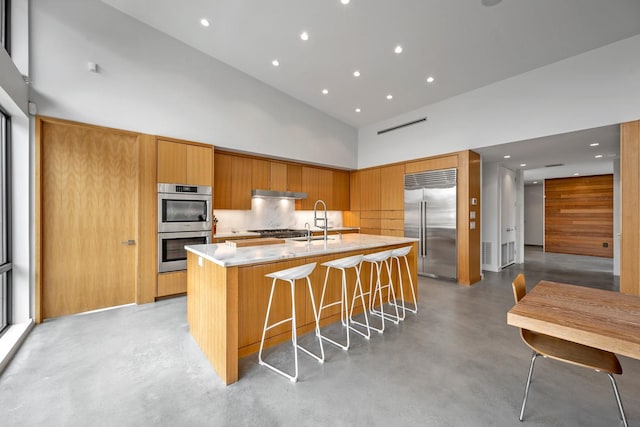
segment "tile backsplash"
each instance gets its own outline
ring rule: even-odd
[[[300,229],[304,228],[305,221],[309,223],[313,230],[313,211],[295,211],[295,201],[287,199],[253,198],[251,210],[215,210],[215,215],[218,220],[217,228],[217,232],[223,232],[244,231],[250,229],[272,229],[287,228]],[[328,219],[329,227],[342,227],[342,211],[328,211],[327,215]]]

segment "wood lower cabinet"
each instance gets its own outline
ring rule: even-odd
[[[157,146],[158,153],[157,158],[157,181],[161,183],[172,183],[207,186],[211,186],[213,179],[213,147],[173,141],[164,139],[157,139]]]
[[[158,274],[157,287],[157,297],[161,297],[179,294],[187,292],[187,274],[186,270],[173,272],[161,273]]]

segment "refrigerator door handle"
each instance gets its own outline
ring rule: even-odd
[[[427,249],[427,203],[428,202],[425,201],[421,202],[422,207],[421,212],[422,212],[421,221],[422,242],[423,248],[423,255],[425,258],[428,254]]]

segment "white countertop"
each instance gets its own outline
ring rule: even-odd
[[[235,248],[224,243],[219,244],[185,245],[186,250],[224,267],[247,265],[286,259],[299,258],[375,248],[384,246],[416,242],[419,239],[400,237],[383,236],[363,234],[344,234],[340,240],[336,235],[333,239],[328,240],[326,246],[323,240],[313,240],[309,244],[305,241],[295,241],[288,238],[284,244],[265,245]]]

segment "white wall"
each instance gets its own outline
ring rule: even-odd
[[[358,140],[358,167],[362,168],[456,151],[506,143],[640,119],[640,46],[640,35],[609,45],[419,109],[360,129]],[[376,131],[425,116],[429,117],[427,122],[377,136]]]
[[[482,211],[481,223],[482,243],[491,245],[490,255],[490,262],[482,263],[481,269],[496,272],[500,270],[500,264],[499,223],[498,213],[500,213],[498,192],[499,190],[498,181],[499,177],[497,164],[482,164],[482,201],[481,205]]]
[[[544,200],[543,185],[528,185],[524,187],[524,244],[529,245],[535,245],[542,246],[544,241]]]
[[[37,104],[39,114],[106,126],[207,143],[222,147],[296,160],[309,161],[338,167],[355,168],[357,164],[357,133],[355,129],[143,24],[97,0],[32,1],[31,64],[33,85],[33,99]],[[89,60],[99,65],[99,73],[89,73],[86,68]]]

